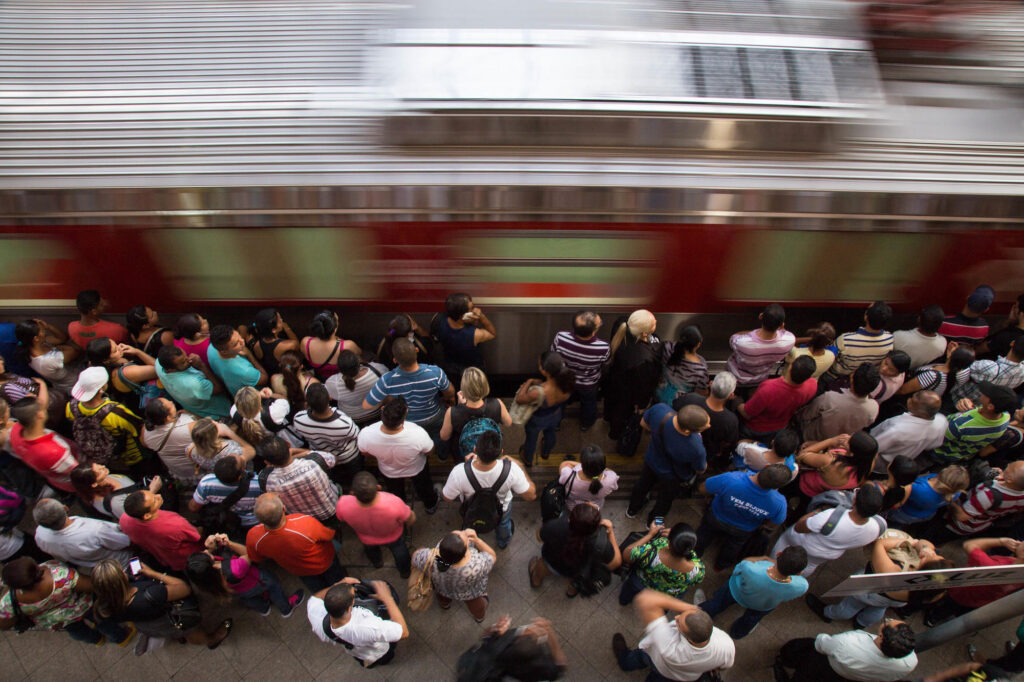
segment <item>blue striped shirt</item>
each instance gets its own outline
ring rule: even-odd
[[[239,487],[237,483],[225,484],[218,479],[215,474],[209,473],[202,478],[194,491],[193,500],[199,505],[216,504],[222,502]],[[250,480],[248,490],[231,509],[238,515],[243,526],[248,527],[255,526],[258,522],[254,514],[256,500],[262,492],[259,486],[258,478],[254,475]]]
[[[437,416],[443,410],[439,395],[450,387],[449,379],[439,367],[428,364],[420,364],[417,370],[408,373],[399,367],[386,373],[380,377],[365,398],[366,402],[372,407],[376,407],[388,396],[396,397],[401,395],[407,401],[409,409],[407,420],[416,423],[425,422]]]

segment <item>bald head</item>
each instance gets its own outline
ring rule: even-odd
[[[939,412],[941,408],[941,398],[938,393],[928,390],[920,390],[914,394],[908,404],[911,414],[918,417],[926,419],[933,419]]]
[[[254,514],[259,521],[271,529],[279,527],[282,523],[284,519],[285,510],[283,502],[277,494],[272,492],[268,492],[261,495],[257,498],[254,509]]]
[[[1008,486],[1018,490],[1024,490],[1024,461],[1017,460],[1007,466],[1003,472],[1001,477]]]

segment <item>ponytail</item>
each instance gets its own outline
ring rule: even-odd
[[[606,458],[601,448],[595,445],[588,445],[581,450],[580,457],[581,469],[583,473],[591,479],[589,487],[589,492],[593,495],[597,495],[603,486],[601,479],[606,468]]]
[[[344,350],[338,355],[337,364],[339,370],[346,388],[350,391],[355,391],[355,379],[361,367],[358,356],[350,350]]]
[[[279,361],[280,368],[287,399],[291,407],[291,414],[295,414],[306,407],[305,395],[298,375],[302,367],[302,358],[296,351],[290,350],[283,353]]]

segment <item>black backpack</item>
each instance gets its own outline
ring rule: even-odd
[[[502,459],[502,472],[490,488],[482,488],[473,471],[470,460],[464,463],[466,477],[474,490],[474,495],[464,502],[461,509],[463,520],[463,529],[474,529],[478,534],[493,531],[499,524],[503,514],[503,508],[497,493],[507,480],[511,470],[512,462],[507,459]]]
[[[198,512],[198,521],[205,535],[224,533],[234,540],[242,537],[243,526],[239,515],[231,509],[248,492],[252,476],[251,472],[243,472],[237,487],[223,500],[217,503],[204,505]]]
[[[72,435],[84,460],[88,462],[109,466],[124,452],[126,445],[126,434],[115,437],[101,425],[107,415],[113,412],[126,419],[133,421],[116,403],[109,401],[101,405],[95,413],[87,415],[82,411],[78,399],[69,402],[69,409],[72,416]]]
[[[586,555],[576,575],[570,581],[582,597],[589,597],[598,593],[611,583],[612,577],[610,569],[601,561],[597,551],[597,540],[596,535],[587,542],[586,549]]]
[[[353,607],[363,607],[380,618],[386,620],[390,619],[386,605],[375,596],[375,591],[372,585],[364,581],[352,586],[355,597]],[[330,614],[325,614],[322,624],[324,634],[333,641],[342,645],[350,651],[354,646],[334,633],[331,627]],[[397,605],[399,597],[396,589],[389,582],[385,581]]]

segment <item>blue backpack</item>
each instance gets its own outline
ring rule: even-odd
[[[468,422],[463,429],[460,435],[458,444],[460,453],[463,459],[471,453],[474,452],[478,437],[486,431],[492,431],[498,434],[500,443],[501,437],[501,430],[497,423],[493,420],[487,417],[477,417]]]

